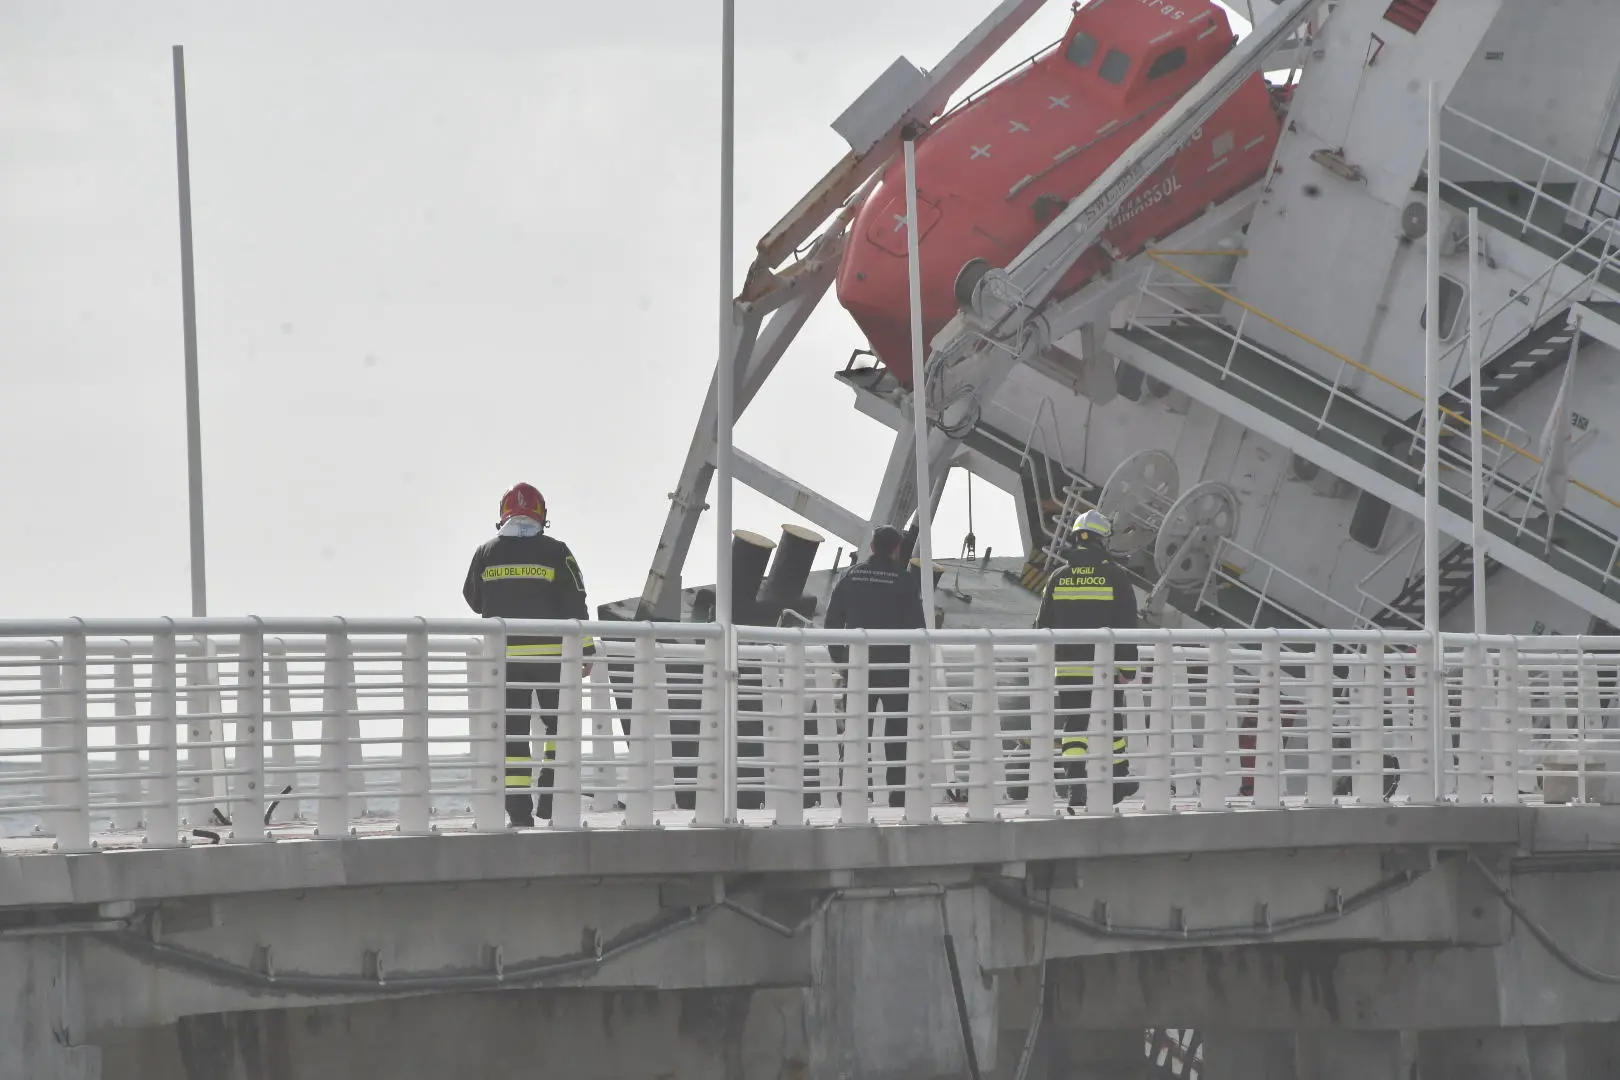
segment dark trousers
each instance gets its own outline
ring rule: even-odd
[[[1062,742],[1063,770],[1064,780],[1083,781],[1087,776],[1085,759],[1093,690],[1091,676],[1058,676],[1057,709],[1074,710],[1061,717],[1063,735]],[[1119,784],[1118,779],[1129,775],[1129,763],[1116,757],[1125,750],[1124,690],[1117,685],[1113,691],[1113,746],[1116,756],[1113,771],[1115,777],[1114,798],[1115,803],[1135,791],[1135,782]],[[1072,782],[1069,792],[1070,805],[1085,805],[1087,789],[1081,784]]]
[[[528,789],[533,785],[533,762],[529,738],[534,697],[538,696],[538,706],[546,735],[556,737],[557,723],[559,663],[508,661],[506,668],[508,687],[506,693],[506,787]],[[505,802],[510,822],[515,825],[532,824],[535,816],[535,797],[526,790],[507,794]],[[550,820],[552,812],[552,795],[548,790],[538,796],[539,818]],[[540,770],[539,785],[543,790],[554,783],[554,769],[547,767]],[[547,741],[542,758],[549,761],[555,758],[555,744]],[[554,684],[540,687],[511,685],[532,683]]]
[[[869,694],[869,738],[874,735],[879,710],[885,711],[884,734],[891,740],[902,740],[907,733],[907,718],[908,691],[904,689],[875,691]],[[904,787],[906,780],[906,768],[904,764],[891,764],[886,771],[886,782],[891,788],[888,797],[890,807],[903,807],[905,803]],[[906,743],[902,741],[885,742],[884,758],[890,762],[903,762],[906,756]]]

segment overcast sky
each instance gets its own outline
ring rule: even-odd
[[[214,614],[456,615],[469,554],[492,531],[500,492],[521,478],[546,493],[556,533],[575,549],[594,604],[639,594],[716,355],[719,2],[693,0],[577,5],[548,0],[232,3],[0,2],[0,617],[180,614],[189,611],[182,349],[170,45],[185,44],[191,142],[210,610]],[[898,54],[929,68],[992,7],[990,0],[741,0],[738,21],[736,261],[739,281],[758,238],[848,149],[827,125]],[[736,431],[738,445],[865,515],[893,436],[858,413],[832,374],[864,340],[830,295]],[[1020,553],[1012,500],[975,483],[979,550]],[[1053,0],[986,69],[987,76],[1058,37],[1070,5]],[[966,525],[964,480],[956,480],[935,527],[937,554],[956,554]],[[789,513],[738,486],[734,524],[774,536]],[[714,566],[711,511],[686,566],[686,585],[709,583]]]

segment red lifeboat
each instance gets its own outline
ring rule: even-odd
[[[1064,208],[1219,61],[1236,43],[1225,12],[1208,0],[1098,0],[1076,13],[1060,44],[1026,69],[943,118],[916,146],[924,347],[957,311],[953,284],[964,265],[977,257],[1003,268]],[[1266,174],[1280,133],[1281,120],[1262,75],[1254,75],[1116,210],[1102,239],[1128,257],[1194,219],[1205,206],[1232,196]],[[908,387],[911,375],[904,164],[899,154],[859,210],[837,278],[837,293],[881,361]],[[1084,253],[1052,294],[1053,300],[1077,290],[1106,268],[1110,260],[1101,243]]]

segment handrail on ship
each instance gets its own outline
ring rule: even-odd
[[[1257,308],[1218,286],[1204,280],[1158,255],[1148,252],[1149,256],[1157,263],[1287,333],[1315,347],[1344,364],[1354,368],[1423,403],[1423,394],[1376,370],[1351,358],[1328,345]],[[1483,427],[1482,435],[1540,467],[1545,467],[1543,459],[1526,448]],[[1569,483],[1615,508],[1620,510],[1620,500],[1572,476]],[[1468,418],[1442,404],[1438,407],[1444,415],[1465,429],[1471,424]]]

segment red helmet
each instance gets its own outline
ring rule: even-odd
[[[500,507],[500,520],[502,524],[513,517],[520,516],[530,518],[543,526],[546,522],[546,505],[543,497],[535,487],[526,483],[518,483],[502,496]]]

